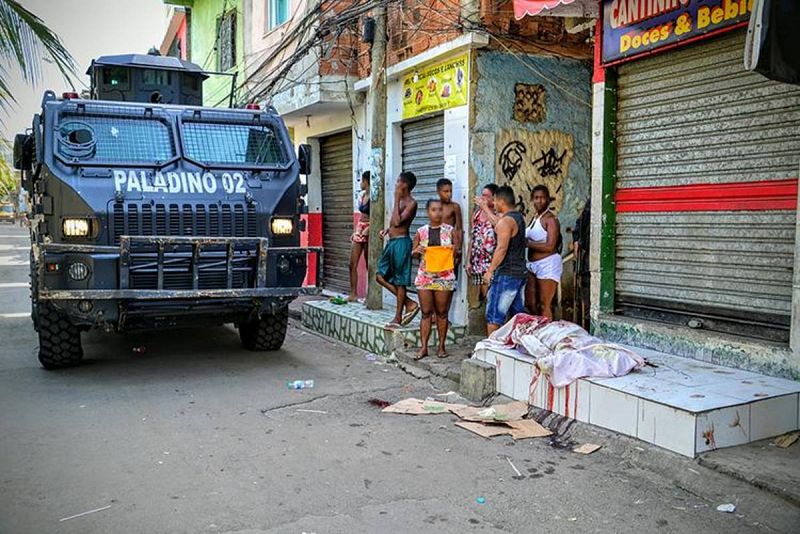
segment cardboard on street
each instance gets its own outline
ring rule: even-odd
[[[463,408],[453,409],[452,412],[460,418],[467,421],[480,422],[502,422],[522,420],[523,416],[527,415],[529,408],[527,403],[519,401],[515,401],[507,404],[499,404],[488,407],[474,407],[464,406]]]
[[[460,427],[486,438],[502,435],[510,435],[514,440],[550,436],[552,432],[533,420],[520,420],[498,423],[493,423],[471,422],[465,421],[455,422],[456,426]]]
[[[467,405],[452,404],[436,401],[422,400],[414,398],[409,398],[400,401],[383,409],[382,413],[392,413],[414,415],[439,414],[453,411],[457,409],[467,408]]]
[[[454,424],[457,426],[463,428],[480,436],[485,438],[489,438],[500,435],[506,435],[511,433],[511,429],[504,425],[489,425],[481,423],[461,421]]]
[[[574,449],[573,448],[573,452],[584,454],[590,454],[600,449],[602,447],[596,444],[586,443]]]
[[[510,433],[513,439],[521,439],[543,437],[547,437],[554,433],[534,420],[507,421],[505,424],[511,427],[511,431]]]
[[[381,412],[414,415],[427,415],[451,412],[463,420],[455,423],[455,425],[486,438],[501,435],[510,435],[514,440],[550,436],[552,432],[535,421],[522,419],[529,412],[527,403],[517,401],[506,404],[500,404],[487,407],[473,407],[460,404],[453,404],[432,400],[422,400],[414,398],[407,398],[384,408]]]

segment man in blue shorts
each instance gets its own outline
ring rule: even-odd
[[[527,277],[525,223],[523,216],[516,209],[515,196],[512,187],[504,186],[497,189],[495,196],[495,209],[501,216],[496,225],[497,245],[488,270],[483,279],[489,286],[486,311],[487,323],[487,331],[489,335],[503,325],[509,316],[525,312],[524,300],[525,286]]]
[[[381,230],[380,234],[382,238],[388,235],[389,241],[381,255],[377,269],[376,279],[379,284],[389,290],[396,298],[397,302],[395,315],[393,320],[386,327],[396,327],[410,323],[419,310],[419,305],[407,296],[407,288],[412,282],[411,272],[412,268],[412,241],[409,235],[409,229],[417,210],[417,203],[410,193],[416,185],[416,176],[411,172],[401,172],[396,182],[393,206],[388,229]]]

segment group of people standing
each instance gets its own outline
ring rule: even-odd
[[[488,184],[476,198],[465,267],[471,284],[479,287],[480,299],[486,301],[487,332],[491,333],[505,323],[507,317],[522,312],[552,317],[553,302],[561,276],[561,234],[558,220],[549,208],[551,200],[547,186],[535,186],[531,199],[535,214],[528,225],[518,210],[512,187]],[[444,177],[437,182],[437,197],[426,200],[427,224],[419,227],[412,238],[409,230],[417,212],[418,204],[411,194],[416,184],[416,176],[411,172],[403,172],[397,177],[389,226],[378,233],[383,238],[389,237],[377,267],[376,281],[396,297],[395,316],[386,328],[396,328],[408,324],[421,312],[420,331],[422,347],[417,355],[418,360],[428,356],[428,344],[434,323],[438,334],[437,357],[447,357],[445,341],[449,325],[448,315],[462,261],[463,228],[461,206],[452,200],[452,182]],[[351,293],[349,300],[356,301],[357,267],[361,254],[367,257],[369,225],[369,171],[362,175],[359,203],[360,214],[352,239],[353,243],[350,266]],[[419,260],[419,267],[413,283],[417,290],[418,302],[409,297],[407,289],[411,284],[413,258]]]

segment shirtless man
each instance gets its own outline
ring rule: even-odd
[[[553,318],[552,308],[553,302],[562,273],[562,259],[558,250],[561,236],[559,221],[549,208],[551,201],[550,193],[547,187],[543,185],[538,185],[533,188],[532,199],[533,205],[536,214],[526,230],[527,247],[529,251],[527,264],[528,278],[526,289],[526,306],[531,314]]]
[[[419,311],[419,305],[407,296],[407,286],[411,285],[412,255],[412,241],[409,235],[409,229],[417,210],[417,203],[410,193],[416,185],[416,176],[411,172],[401,172],[396,182],[393,207],[391,213],[389,228],[380,231],[381,238],[389,235],[389,241],[384,250],[378,263],[376,279],[379,284],[395,295],[397,303],[394,319],[386,326],[395,328],[410,323]]]
[[[442,178],[437,181],[437,192],[442,204],[442,222],[454,227],[454,260],[457,267],[461,263],[463,238],[463,226],[461,209],[459,204],[452,201],[453,190],[452,181],[446,178]]]

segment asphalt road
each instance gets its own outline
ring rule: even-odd
[[[41,370],[36,359],[37,338],[27,315],[27,242],[23,231],[0,225],[0,533],[177,533],[258,532],[299,533],[410,532],[418,533],[507,532],[798,532],[800,511],[784,501],[670,453],[587,426],[573,425],[556,443],[593,441],[604,448],[587,457],[540,439],[516,442],[505,437],[485,440],[453,426],[452,416],[403,416],[382,414],[367,401],[433,395],[436,384],[417,380],[390,365],[365,360],[363,352],[321,338],[293,326],[283,350],[270,354],[244,352],[232,327],[125,335],[94,332],[83,335],[87,363],[77,368],[55,372]],[[285,387],[288,379],[315,379],[314,389],[291,392]],[[717,512],[717,504],[736,503],[736,514]],[[517,479],[508,458],[524,476]],[[132,351],[139,345],[147,348],[143,355]]]

